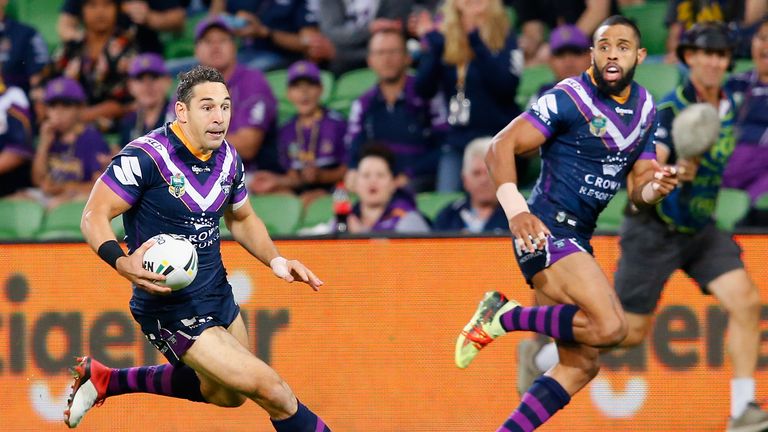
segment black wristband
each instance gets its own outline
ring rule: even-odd
[[[116,268],[116,262],[118,258],[122,257],[127,256],[120,245],[116,240],[108,240],[100,245],[97,252],[98,256],[107,263],[113,268]]]

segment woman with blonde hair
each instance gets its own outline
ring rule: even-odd
[[[417,16],[417,31],[422,40],[422,54],[417,75],[417,90],[424,98],[431,98],[441,90],[445,97],[450,127],[443,144],[438,170],[437,191],[454,191],[460,189],[460,176],[463,152],[468,142],[480,136],[493,136],[521,111],[514,101],[523,65],[523,56],[519,49],[501,0],[447,0],[442,9],[442,20],[438,25],[426,11]]]

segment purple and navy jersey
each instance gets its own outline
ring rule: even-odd
[[[235,209],[246,203],[248,198],[244,182],[243,164],[232,145],[225,141],[205,162],[193,155],[171,129],[171,124],[162,127],[129,143],[113,160],[100,179],[124,200],[132,206],[123,216],[127,244],[131,252],[153,236],[162,233],[180,235],[187,239],[197,248],[199,260],[199,271],[194,281],[186,288],[161,298],[134,287],[132,303],[159,305],[177,302],[181,298],[188,298],[197,294],[202,290],[228,289],[225,270],[221,261],[219,222],[227,206],[232,205]]]
[[[297,126],[298,117],[296,115],[279,130],[278,143],[280,162],[285,170],[302,170],[309,162],[319,168],[330,168],[344,164],[346,160],[346,149],[344,138],[347,128],[347,124],[342,115],[333,111],[323,110],[323,116],[309,128]]]
[[[592,235],[599,214],[622,186],[634,163],[639,159],[655,159],[654,134],[656,126],[654,101],[647,90],[633,82],[628,100],[622,104],[598,91],[587,72],[577,77],[565,79],[541,97],[522,116],[544,134],[547,140],[540,150],[542,162],[541,173],[529,200],[530,210],[546,224],[557,238],[579,237],[588,240]]]
[[[57,182],[90,182],[102,170],[103,166],[99,158],[111,155],[109,146],[102,134],[93,126],[88,125],[84,130],[72,143],[66,143],[57,137],[51,145],[49,152],[48,168],[50,178]]]
[[[752,70],[747,72],[733,75],[728,80],[725,86],[726,93],[731,94],[738,108],[735,131],[737,145],[768,146],[768,112],[765,108],[768,104],[768,83],[761,82],[756,71]]]

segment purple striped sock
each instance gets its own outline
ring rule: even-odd
[[[279,420],[271,420],[273,426],[277,432],[331,432],[331,429],[324,423],[322,419],[315,414],[299,401],[297,401],[298,405],[297,412],[287,419]]]
[[[530,389],[525,393],[519,406],[504,424],[496,432],[530,432],[542,425],[558,411],[567,405],[570,401],[570,396],[560,384],[555,380],[547,376],[543,376],[536,379]]]
[[[500,321],[503,328],[508,332],[513,331],[524,330],[531,331],[550,336],[558,340],[571,342],[574,341],[573,328],[573,320],[575,315],[579,310],[578,306],[566,304],[551,306],[516,307],[502,315]]]
[[[175,366],[168,364],[118,369],[111,369],[108,387],[105,396],[112,396],[130,393],[149,393],[201,402],[206,402],[200,391],[200,381],[193,369],[186,365],[182,364]]]

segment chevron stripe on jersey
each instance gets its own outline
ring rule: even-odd
[[[640,135],[647,126],[649,121],[654,121],[651,115],[654,110],[654,102],[647,90],[641,87],[635,87],[640,90],[639,99],[637,105],[642,107],[640,115],[635,115],[629,124],[624,123],[613,110],[601,102],[585,88],[581,80],[574,78],[568,78],[559,83],[556,88],[563,90],[568,94],[588,121],[598,116],[607,118],[606,129],[606,134],[603,138],[608,146],[614,149],[623,150],[636,143]]]
[[[236,159],[230,145],[226,142],[222,145],[224,162],[216,165],[215,170],[204,184],[200,184],[186,165],[176,156],[170,143],[165,145],[149,136],[143,136],[128,144],[140,148],[154,160],[164,180],[170,184],[173,176],[179,174],[183,175],[186,179],[185,193],[180,197],[192,211],[217,211],[224,203],[229,193],[223,193],[220,179],[233,176],[236,168]]]

